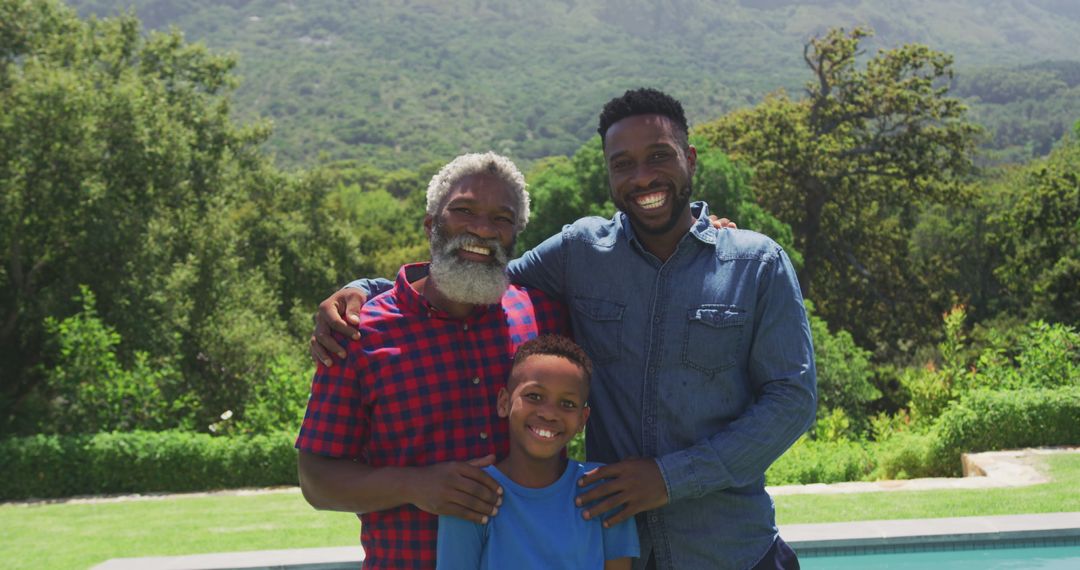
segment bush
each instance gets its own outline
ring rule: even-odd
[[[876,480],[887,479],[905,479],[935,476],[930,460],[936,439],[931,434],[902,431],[894,434],[874,444],[872,448],[876,463],[876,467],[868,478]]]
[[[5,483],[0,489],[0,500],[59,497],[87,494],[163,492],[185,492],[256,486],[297,485],[296,453],[292,445],[294,435],[285,433],[247,437],[221,437],[177,431],[161,432],[135,432],[126,433],[115,432],[73,436],[41,435],[0,440],[0,469],[5,475]]]
[[[982,390],[971,392],[949,406],[933,426],[931,434],[935,439],[929,460],[931,469],[938,475],[954,475],[960,473],[960,454],[964,453],[1040,446],[1073,445],[1080,443],[1080,387],[1070,386],[1065,388],[1001,391]]]
[[[93,433],[102,431],[143,429],[152,430],[191,426],[190,420],[195,403],[192,395],[179,393],[180,375],[167,358],[151,359],[145,352],[135,351],[131,366],[124,366],[117,354],[122,338],[114,329],[99,318],[96,307],[96,297],[89,287],[82,285],[78,296],[73,299],[83,307],[79,313],[59,321],[50,316],[45,321],[45,328],[55,344],[54,365],[45,370],[45,391],[49,397],[47,410],[39,425],[44,431],[58,433]]]
[[[810,439],[804,436],[772,465],[766,473],[766,480],[769,485],[778,485],[843,482],[863,479],[874,468],[874,460],[866,448],[860,443],[845,440],[829,442]]]
[[[871,382],[874,372],[870,362],[871,352],[859,347],[848,332],[841,330],[831,334],[826,322],[815,314],[811,301],[805,301],[812,335],[817,373],[818,406],[818,418],[826,418],[832,410],[842,410],[850,422],[849,431],[862,434],[869,426],[870,403],[882,397],[881,393]]]

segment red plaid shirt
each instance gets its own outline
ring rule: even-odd
[[[495,415],[497,394],[507,380],[516,346],[540,334],[569,332],[564,307],[539,291],[511,285],[499,305],[479,307],[464,320],[453,319],[432,306],[409,285],[416,273],[426,271],[426,263],[402,267],[393,289],[366,302],[361,313],[361,340],[345,342],[347,359],[330,367],[319,365],[313,380],[311,395],[296,446],[301,451],[332,457],[358,459],[374,467],[427,465],[439,462],[468,460],[494,453],[502,458],[508,450],[507,424]],[[438,517],[409,505],[361,515],[361,540],[366,553],[364,570],[435,568]]]

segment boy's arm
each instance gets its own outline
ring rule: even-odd
[[[605,564],[605,570],[628,570],[631,566],[631,558],[640,558],[640,545],[635,518],[630,518],[620,523],[607,527],[602,527],[601,534],[603,541]]]
[[[485,527],[453,516],[439,516],[436,566],[436,570],[468,570],[479,569],[485,541]]]
[[[445,462],[423,467],[373,467],[351,459],[327,457],[301,450],[298,460],[300,485],[305,499],[316,509],[349,512],[361,514],[411,504],[424,511],[439,515],[447,514],[482,523],[495,514],[501,488],[481,467],[494,463],[494,455],[467,462]]]

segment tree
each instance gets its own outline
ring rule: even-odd
[[[992,229],[990,240],[1002,253],[1001,263],[994,270],[995,275],[1031,318],[1074,325],[1080,324],[1080,139],[1067,136],[1048,158],[1037,160],[1014,172],[1000,195],[996,208],[989,214],[988,224]]]
[[[153,378],[153,365],[167,359],[180,375],[168,388],[181,397],[191,396],[203,426],[227,409],[241,415],[257,384],[277,370],[303,369],[306,361],[300,339],[310,327],[310,307],[347,276],[355,276],[361,252],[340,250],[348,218],[325,206],[332,176],[325,172],[286,174],[277,170],[259,148],[270,132],[264,125],[238,126],[229,118],[233,61],[186,42],[178,32],[143,34],[134,17],[82,21],[58,1],[0,0],[0,289],[0,430],[32,430],[51,424],[32,412],[62,416],[65,412],[49,386],[87,386],[80,393],[103,394],[124,392],[92,389],[96,381],[106,388],[127,369],[140,378]],[[122,340],[98,351],[108,366],[80,367],[80,371],[103,370],[101,378],[72,378],[45,384],[67,357],[46,346],[48,316],[52,331],[82,308],[76,298],[84,284],[96,297],[94,322]],[[75,343],[70,354],[100,345]]]
[[[962,178],[972,170],[971,154],[978,128],[965,120],[965,110],[958,100],[946,96],[952,58],[917,44],[879,52],[859,67],[859,41],[871,33],[859,27],[849,33],[837,28],[805,45],[804,58],[814,77],[803,100],[794,100],[782,92],[772,95],[755,108],[731,114],[698,129],[697,133],[754,169],[752,184],[759,203],[794,230],[795,246],[806,258],[799,278],[804,293],[832,326],[851,331],[859,343],[890,352],[903,340],[918,340],[940,307],[927,307],[923,297],[930,284],[908,269],[908,235],[923,204],[964,202]]]

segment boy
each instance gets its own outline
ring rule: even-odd
[[[510,448],[508,456],[486,470],[505,490],[499,513],[483,525],[448,516],[439,517],[437,568],[451,570],[508,568],[629,570],[631,558],[639,555],[638,533],[632,519],[609,528],[600,519],[584,520],[573,501],[579,492],[577,480],[600,465],[567,460],[563,451],[573,436],[583,430],[590,411],[586,404],[592,365],[583,350],[568,338],[556,335],[543,335],[521,345],[516,353],[508,384],[498,393],[497,414],[509,422]]]

